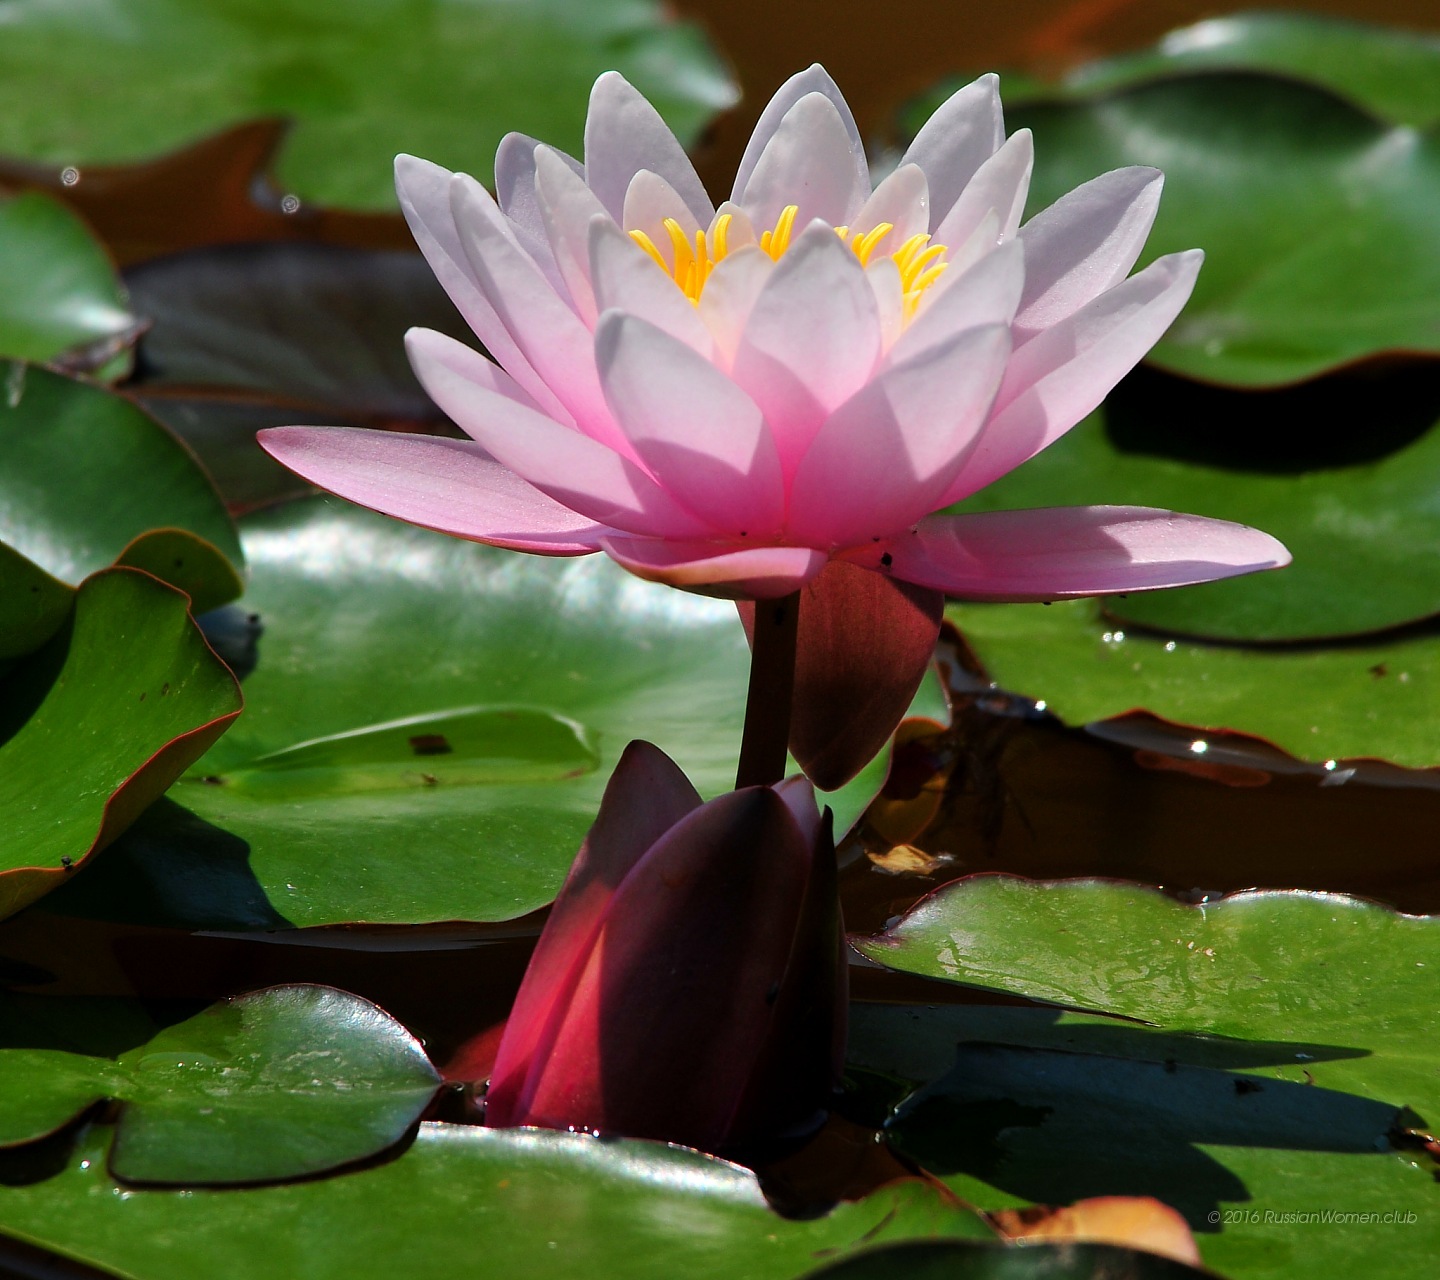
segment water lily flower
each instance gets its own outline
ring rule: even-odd
[[[922,128],[894,170],[874,184],[852,115],[831,77],[816,65],[788,80],[763,111],[727,199],[715,206],[681,147],[652,106],[616,72],[595,82],[586,125],[584,163],[518,133],[504,138],[495,161],[496,199],[472,178],[405,155],[396,160],[399,200],[422,252],[491,357],[432,330],[409,332],[408,356],[424,388],[470,438],[460,440],[340,428],[284,427],[260,433],[264,448],[307,480],[381,512],[460,537],[549,556],[602,552],[641,578],[748,602],[804,590],[796,712],[821,706],[804,671],[814,671],[836,707],[871,706],[819,782],[831,788],[859,768],[905,710],[937,635],[943,594],[974,600],[1045,600],[1191,584],[1285,564],[1289,553],[1271,536],[1236,524],[1150,508],[1098,506],[956,514],[941,511],[1020,465],[1080,421],[1161,336],[1189,297],[1202,254],[1168,254],[1131,276],[1157,210],[1162,174],[1135,166],[1089,180],[1021,226],[1034,153],[1028,130],[1005,136],[996,76],[984,76],[954,94]],[[792,749],[805,767],[836,738],[830,717],[805,728],[799,715]],[[834,698],[838,668],[881,681]],[[855,640],[841,623],[864,611],[868,632]]]
[[[664,1139],[715,1151],[803,1126],[819,1116],[837,1080],[844,1040],[846,991],[831,835],[805,779],[736,791],[704,804],[678,767],[652,745],[638,741],[628,746],[611,778],[598,815],[547,921],[501,1039],[486,1099],[487,1125],[530,1125]]]

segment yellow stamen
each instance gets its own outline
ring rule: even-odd
[[[862,264],[868,266],[870,257],[875,247],[893,228],[893,223],[879,223],[853,243],[853,247]]]
[[[912,257],[901,271],[903,286],[908,290],[914,287],[915,282],[937,257],[944,253],[944,246],[933,245],[918,254]]]
[[[629,232],[632,239],[645,250],[667,275],[671,274],[669,266],[654,243],[645,232],[638,230],[633,230]]]
[[[679,223],[674,218],[666,218],[662,224],[669,236],[672,243],[674,253],[675,273],[678,280],[693,262],[694,258],[687,235]]]
[[[788,248],[794,223],[799,211],[797,205],[787,205],[782,211],[777,221],[773,233],[762,239],[762,247],[774,260],[778,260]]]
[[[712,230],[713,252],[713,260],[716,264],[728,255],[728,233],[733,217],[729,212],[719,216],[716,220]]]

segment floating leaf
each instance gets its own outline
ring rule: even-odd
[[[0,692],[0,838],[0,917],[11,913],[59,885],[88,854],[110,842],[215,741],[240,711],[241,699],[233,677],[209,649],[189,615],[185,596],[140,572],[116,568],[88,578],[76,596],[73,625],[11,673]]]
[[[1184,1280],[1208,1274],[1179,1262],[1150,1253],[1104,1244],[1028,1244],[1024,1247],[967,1241],[905,1241],[873,1248],[807,1274],[806,1280],[912,1280],[1165,1280]]]
[[[395,152],[408,150],[489,181],[491,157],[502,135],[513,128],[576,151],[590,83],[607,68],[624,71],[686,138],[693,138],[710,113],[733,102],[736,93],[695,27],[667,20],[651,0],[543,0],[519,5],[502,0],[425,0],[419,5],[366,0],[329,12],[297,0],[199,8],[172,0],[91,0],[77,8],[30,0],[6,0],[4,47],[0,51],[0,152],[61,164],[84,164],[134,158],[240,120],[265,115],[293,116],[299,124],[281,159],[280,180],[308,201],[391,208],[390,165]]]
[[[1003,876],[979,876],[956,882],[930,895],[883,935],[855,941],[862,953],[893,969],[1152,1022],[1162,1028],[1249,1040],[1315,1042],[1362,1051],[1310,1066],[1316,1083],[1440,1116],[1440,1084],[1433,1067],[1433,973],[1440,964],[1440,917],[1409,917],[1355,898],[1290,891],[1240,894],[1192,907],[1138,886],[1101,882],[1038,882]],[[1298,1080],[1303,1072],[1292,1066],[1284,1078]]]
[[[231,1184],[303,1177],[360,1160],[394,1145],[420,1116],[441,1083],[415,1037],[367,1000],[323,986],[288,986],[251,993],[216,1005],[112,1060],[40,1049],[0,1050],[0,1077],[13,1085],[0,1094],[0,1146],[32,1141],[49,1134],[101,1097],[123,1102],[109,1164],[113,1174],[129,1182]]]
[[[135,318],[127,311],[113,265],[80,219],[61,203],[35,192],[0,200],[0,356],[46,362],[77,346],[120,339],[134,328]]]
[[[201,1273],[219,1280],[252,1280],[290,1274],[312,1280],[383,1280],[403,1273],[473,1274],[479,1260],[494,1274],[658,1280],[679,1274],[726,1275],[779,1280],[810,1270],[816,1260],[874,1240],[989,1235],[978,1218],[919,1181],[902,1182],[812,1220],[783,1220],[767,1207],[753,1175],[729,1163],[665,1145],[534,1130],[500,1130],[426,1123],[412,1146],[394,1160],[342,1176],[277,1187],[195,1192],[148,1190],[117,1196],[104,1169],[105,1130],[91,1129],[58,1171],[37,1179],[0,1160],[0,1219],[7,1234],[141,1280],[189,1280]]]
[[[1206,753],[1204,730],[1233,730],[1264,738],[1299,759],[1327,763],[1365,758],[1383,759],[1414,769],[1440,766],[1440,727],[1433,713],[1440,681],[1440,632],[1431,625],[1345,646],[1244,649],[1128,630],[1104,617],[1095,601],[1072,601],[1051,605],[951,605],[947,615],[961,630],[990,677],[1008,689],[1044,700],[1048,709],[1069,724],[1088,724],[1138,709],[1199,730],[1197,755]]]

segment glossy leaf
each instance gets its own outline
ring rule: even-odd
[[[61,204],[35,192],[0,201],[0,356],[47,362],[74,347],[120,338],[134,327],[134,317],[127,311],[115,271],[104,251],[78,217]]]
[[[1151,1194],[1186,1211],[1206,1264],[1222,1274],[1267,1280],[1293,1280],[1339,1268],[1397,1280],[1413,1275],[1415,1259],[1437,1247],[1433,1181],[1418,1150],[1392,1148],[1391,1129],[1416,1120],[1390,1103],[1334,1088],[1333,1068],[1365,1058],[1365,1049],[1295,1041],[1255,1041],[1172,1033],[1117,1020],[1029,1008],[908,1008],[861,1006],[855,1016],[851,1059],[891,1076],[924,1084],[887,1125],[891,1140],[975,1204],[988,1208],[1119,1194]]]
[[[1100,412],[1025,465],[980,492],[960,509],[985,510],[1056,505],[1140,503],[1232,520],[1266,530],[1287,545],[1295,562],[1281,570],[1197,586],[1106,600],[1109,614],[1171,634],[1266,642],[1376,632],[1440,612],[1440,428],[1378,459],[1297,473],[1223,469],[1125,449]],[[1168,419],[1167,407],[1183,393],[1166,387],[1158,403],[1128,405],[1128,412],[1154,414],[1154,435]],[[1368,432],[1384,430],[1388,403],[1382,386],[1376,387]],[[1219,393],[1207,393],[1217,414],[1227,409]],[[1360,425],[1352,421],[1344,425],[1352,434]]]
[[[104,1130],[89,1130],[58,1172],[38,1180],[0,1177],[0,1231],[93,1264],[114,1268],[138,1280],[191,1280],[199,1272],[219,1280],[259,1280],[277,1275],[303,1275],[309,1280],[381,1280],[401,1274],[474,1274],[479,1258],[489,1273],[518,1276],[652,1278],[719,1274],[776,1280],[805,1273],[821,1257],[878,1239],[988,1235],[977,1217],[917,1181],[900,1183],[810,1220],[785,1220],[768,1209],[752,1174],[729,1163],[659,1144],[538,1131],[422,1124],[416,1143],[395,1159],[358,1172],[279,1187],[217,1192],[146,1191],[115,1196],[103,1167]]]
[[[242,563],[237,535],[210,481],[183,445],[129,402],[102,389],[18,361],[5,367],[4,395],[0,397],[0,541],[7,545],[0,562],[0,657],[29,652],[65,618],[69,590],[87,575],[119,561],[146,570],[188,592],[202,611],[234,598],[242,587],[235,566]]]
[[[372,1003],[324,986],[273,987],[216,1005],[112,1060],[38,1049],[0,1050],[0,1075],[13,1082],[0,1103],[0,1143],[31,1141],[53,1131],[101,1096],[123,1102],[109,1163],[112,1173],[128,1182],[230,1184],[302,1177],[351,1163],[390,1147],[401,1138],[432,1099],[441,1082],[417,1040]],[[67,1093],[71,1110],[62,1116]]]
[[[1440,964],[1440,917],[1406,917],[1372,903],[1336,895],[1278,891],[1239,894],[1199,906],[1184,905],[1155,891],[1119,883],[1077,881],[1044,883],[1003,876],[980,876],[958,881],[929,896],[884,934],[855,943],[864,954],[892,969],[1001,990],[1035,999],[1140,1019],[1163,1028],[1250,1040],[1316,1042],[1361,1052],[1311,1066],[1316,1083],[1440,1115],[1440,1083],[1433,1068],[1433,973]]]
[[[1104,617],[1095,601],[1073,601],[1051,605],[950,606],[947,615],[961,630],[990,677],[1007,689],[1044,701],[1048,709],[1069,724],[1088,724],[1139,709],[1199,731],[1195,739],[1204,744],[1204,731],[1227,729],[1261,737],[1300,759],[1322,763],[1373,757],[1416,769],[1440,766],[1440,728],[1433,713],[1440,681],[1440,637],[1432,625],[1346,646],[1244,649],[1128,630]]]
[[[517,5],[499,0],[432,0],[401,6],[370,0],[323,13],[300,0],[199,7],[170,0],[92,0],[78,10],[31,0],[9,0],[0,70],[0,152],[68,165],[114,161],[169,147],[236,121],[264,115],[293,116],[299,124],[281,159],[280,179],[303,198],[368,207],[391,207],[390,162],[397,151],[410,151],[489,181],[491,158],[502,134],[514,128],[578,152],[586,98],[593,78],[611,67],[625,71],[686,137],[693,137],[711,112],[732,102],[735,92],[695,28],[664,20],[658,6],[645,0],[553,0]]]
[[[1208,255],[1190,304],[1148,358],[1157,366],[1207,381],[1250,387],[1283,385],[1386,351],[1440,354],[1440,247],[1431,212],[1440,198],[1440,141],[1434,133],[1382,122],[1339,96],[1283,76],[1216,71],[1177,77],[1076,100],[1033,101],[1007,112],[1007,128],[1032,128],[1037,139],[1036,169],[1027,210],[1030,215],[1097,173],[1127,165],[1149,163],[1165,171],[1166,193],[1140,265],[1171,252],[1201,246]]]
[[[239,712],[242,700],[232,675],[207,646],[188,613],[186,597],[143,573],[117,568],[89,578],[77,593],[72,625],[10,674],[0,691],[0,915],[8,914],[61,884],[88,854],[113,840],[218,738]]]
[[[1392,123],[1424,128],[1440,122],[1440,39],[1422,31],[1372,25],[1316,14],[1249,12],[1218,17],[1170,32],[1155,48],[1085,64],[1063,77],[1062,88],[1078,93],[1101,93],[1179,74],[1221,70],[1245,70],[1281,74],[1338,92]]]

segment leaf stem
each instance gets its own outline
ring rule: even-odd
[[[782,598],[756,601],[752,640],[752,658],[744,727],[735,787],[777,784],[785,775],[795,675],[800,592]]]

